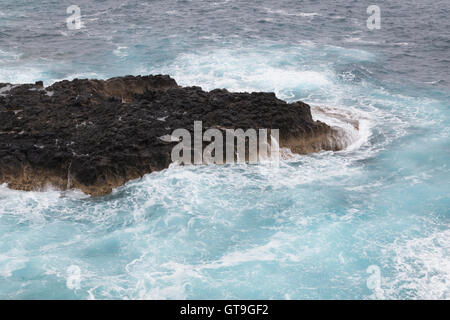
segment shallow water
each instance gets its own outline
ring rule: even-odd
[[[77,191],[20,192],[0,185],[0,298],[134,299],[145,298],[204,298],[355,299],[392,298],[397,299],[450,298],[450,230],[449,109],[450,5],[443,1],[417,1],[401,4],[381,1],[381,30],[369,31],[366,27],[368,1],[352,1],[329,5],[315,1],[255,1],[156,1],[145,3],[130,0],[93,2],[78,0],[84,26],[79,30],[68,30],[65,24],[67,1],[2,1],[0,8],[0,82],[20,83],[44,80],[46,86],[60,79],[80,77],[105,78],[118,75],[168,73],[182,85],[198,85],[208,90],[218,87],[236,91],[273,91],[285,101],[302,100],[312,105],[314,118],[342,126],[330,113],[340,113],[359,122],[359,132],[347,127],[353,143],[344,151],[290,157],[277,168],[269,164],[253,165],[172,167],[129,183],[105,197],[92,199]]]

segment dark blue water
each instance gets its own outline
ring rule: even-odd
[[[75,190],[67,194],[49,188],[47,192],[19,192],[0,186],[0,298],[282,298],[363,298],[450,298],[450,111],[450,3],[446,1],[413,1],[404,3],[389,1],[194,1],[3,1],[0,5],[0,82],[22,83],[43,80],[46,85],[65,78],[102,78],[130,74],[170,73],[181,85],[198,85],[208,90],[219,87],[237,91],[271,90],[286,101],[302,100],[312,105],[313,117],[346,129],[352,144],[342,152],[324,152],[307,156],[290,155],[278,168],[262,165],[174,167],[129,183],[107,197],[92,199]],[[81,8],[82,29],[68,30],[66,7],[74,4]],[[369,30],[366,25],[368,5],[377,4],[381,10],[381,29]],[[359,123],[359,131],[345,123],[336,113]]]

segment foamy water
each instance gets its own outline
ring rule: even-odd
[[[397,26],[386,12],[384,31],[376,34],[364,32],[365,20],[349,12],[366,12],[362,3],[357,10],[345,3],[333,12],[317,3],[282,1],[276,9],[270,2],[255,11],[247,3],[230,0],[214,2],[166,2],[141,4],[136,1],[107,2],[96,5],[79,1],[86,17],[84,29],[74,32],[64,29],[65,11],[60,12],[44,1],[37,10],[29,10],[25,2],[8,2],[7,21],[16,27],[8,38],[0,37],[0,82],[22,83],[43,80],[47,85],[64,78],[87,77],[105,78],[117,75],[159,73],[171,74],[181,85],[197,85],[206,90],[225,88],[231,91],[273,91],[280,98],[289,102],[301,100],[311,105],[314,118],[339,128],[348,147],[338,152],[323,152],[301,156],[282,149],[283,160],[277,168],[268,162],[257,165],[177,166],[129,182],[106,197],[92,198],[76,190],[66,191],[22,192],[0,185],[0,298],[141,299],[227,298],[298,299],[376,299],[448,299],[450,294],[449,241],[449,134],[450,122],[448,89],[442,86],[447,79],[431,79],[435,84],[426,85],[430,74],[443,78],[442,66],[433,56],[441,56],[445,41],[432,32],[420,38],[420,26],[410,25],[417,42],[434,39],[433,46],[416,46],[413,39],[397,39],[391,35],[388,26]],[[28,15],[34,24],[36,40],[21,44],[25,24],[18,18]],[[47,19],[61,23],[55,31],[37,16],[41,9],[56,12]],[[371,270],[380,270],[379,287],[373,288]],[[406,12],[433,10],[425,3]]]

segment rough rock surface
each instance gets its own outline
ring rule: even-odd
[[[333,129],[324,123],[312,119],[309,106],[303,102],[287,103],[279,99],[272,93],[233,93],[220,89],[207,92],[198,87],[181,87],[168,76],[130,76],[101,80],[85,80],[62,81],[45,88],[42,83],[15,85],[0,83],[0,183],[8,183],[9,187],[22,190],[40,190],[50,186],[62,189],[77,188],[92,195],[102,195],[110,193],[112,189],[152,171],[164,169],[171,163],[170,154],[175,143],[164,142],[160,137],[171,134],[176,128],[185,128],[193,132],[193,121],[203,120],[203,130],[210,128],[278,128],[280,133],[280,145],[298,153],[307,153],[322,150],[338,150],[341,146],[333,134]]]

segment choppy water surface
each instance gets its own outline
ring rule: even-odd
[[[170,73],[181,85],[198,85],[208,90],[219,87],[237,91],[272,91],[287,101],[303,100],[313,106],[314,118],[340,125],[331,114],[336,112],[359,122],[359,132],[353,132],[353,144],[344,151],[290,157],[277,168],[267,164],[255,165],[173,167],[131,182],[105,197],[92,199],[77,191],[20,192],[0,185],[0,298],[134,299],[143,298],[275,298],[286,299],[309,298],[396,298],[450,298],[450,139],[450,77],[450,6],[447,1],[399,3],[378,0],[382,16],[381,30],[369,31],[366,26],[368,1],[340,1],[329,4],[317,1],[133,1],[3,1],[0,5],[0,82],[21,83],[42,80],[48,85],[60,79],[80,77],[101,78],[130,74]],[[66,29],[66,8],[74,3],[81,8],[83,27],[79,31]],[[381,278],[377,289],[376,277],[378,270]]]

